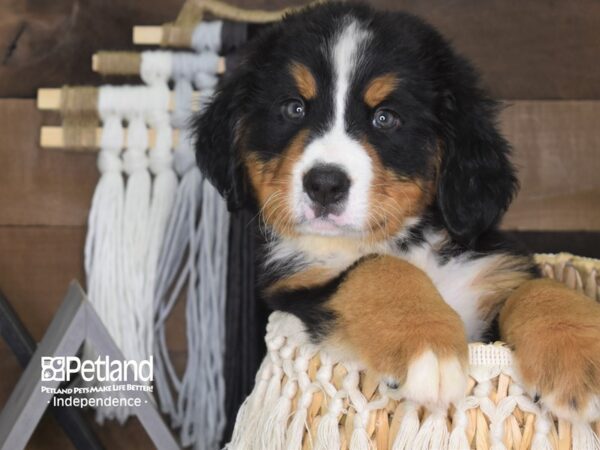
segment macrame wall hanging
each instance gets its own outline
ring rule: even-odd
[[[100,147],[97,164],[101,175],[91,207],[85,253],[88,294],[127,358],[142,360],[153,355],[156,399],[179,433],[182,446],[216,450],[229,435],[239,406],[251,389],[264,351],[262,337],[267,315],[257,296],[255,263],[256,225],[254,216],[249,211],[236,211],[230,216],[221,197],[197,169],[188,126],[190,116],[209,100],[220,76],[240,62],[237,49],[266,23],[280,19],[285,12],[247,11],[216,2],[187,1],[176,21],[159,27],[135,27],[134,43],[186,48],[193,51],[98,52],[93,59],[93,69],[104,75],[139,75],[145,85],[66,88],[40,91],[38,106],[42,109],[62,108],[63,127],[42,127],[42,145],[52,147],[89,148]],[[178,373],[167,348],[166,322],[178,301],[186,301],[187,361],[183,373]],[[131,411],[110,408],[97,410],[97,418],[125,420]],[[206,14],[227,20],[203,21]]]

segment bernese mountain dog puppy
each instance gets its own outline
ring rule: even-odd
[[[600,420],[600,306],[555,283],[540,278],[531,255],[517,250],[496,229],[516,190],[517,182],[508,144],[496,127],[497,104],[481,89],[476,72],[437,31],[415,16],[397,12],[377,12],[361,4],[331,3],[308,7],[263,31],[249,46],[241,64],[225,79],[210,105],[195,119],[197,161],[201,169],[224,196],[232,209],[253,205],[259,213],[265,237],[264,251],[265,295],[271,307],[294,314],[302,320],[312,340],[357,358],[409,398],[422,404],[445,406],[463,397],[467,379],[468,342],[489,339],[497,334],[512,347],[523,384],[559,417],[583,420]]]

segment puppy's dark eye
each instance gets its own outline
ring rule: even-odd
[[[401,122],[397,114],[390,110],[381,108],[376,110],[373,117],[372,123],[375,128],[383,130],[389,130],[394,129],[400,126]]]
[[[285,118],[290,121],[295,122],[300,122],[304,117],[306,112],[305,110],[305,106],[302,100],[298,99],[292,99],[283,103],[282,108],[282,113]]]

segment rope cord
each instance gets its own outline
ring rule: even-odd
[[[225,424],[223,367],[225,315],[225,298],[229,217],[224,201],[208,181],[204,181],[195,163],[195,157],[187,128],[191,112],[193,85],[203,87],[201,105],[213,94],[207,89],[207,79],[216,85],[216,77],[206,73],[214,59],[208,54],[172,53],[171,75],[175,80],[175,110],[172,116],[172,125],[181,128],[181,137],[174,155],[175,169],[181,178],[167,227],[166,238],[160,253],[155,288],[155,383],[162,410],[169,415],[173,425],[180,428],[182,445],[211,450],[218,448]],[[186,326],[188,358],[183,377],[179,379],[167,349],[165,323],[181,294],[186,297]]]
[[[124,313],[124,302],[117,300],[123,298],[125,280],[121,268],[123,244],[122,223],[124,210],[124,180],[122,175],[123,165],[120,155],[123,143],[123,130],[122,123],[124,111],[111,101],[110,88],[106,88],[99,95],[98,107],[103,123],[100,151],[98,155],[98,168],[101,175],[95,190],[88,220],[88,228],[84,252],[84,264],[89,298],[116,343],[122,348],[123,338],[123,321],[127,318]],[[91,347],[84,347],[84,355],[93,360],[95,355]],[[97,418],[101,423],[107,415],[98,411]]]

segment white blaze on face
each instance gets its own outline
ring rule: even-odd
[[[369,38],[369,33],[355,21],[347,22],[341,28],[328,51],[333,67],[334,87],[333,121],[328,131],[308,145],[293,171],[293,211],[299,221],[304,223],[301,228],[303,231],[328,235],[362,231],[367,220],[370,183],[373,177],[371,159],[362,144],[348,134],[345,125],[345,119],[352,76],[360,61],[362,49]],[[351,182],[350,190],[343,211],[337,215],[329,214],[327,218],[315,219],[311,200],[303,190],[302,177],[313,167],[320,164],[335,164],[347,174]]]

